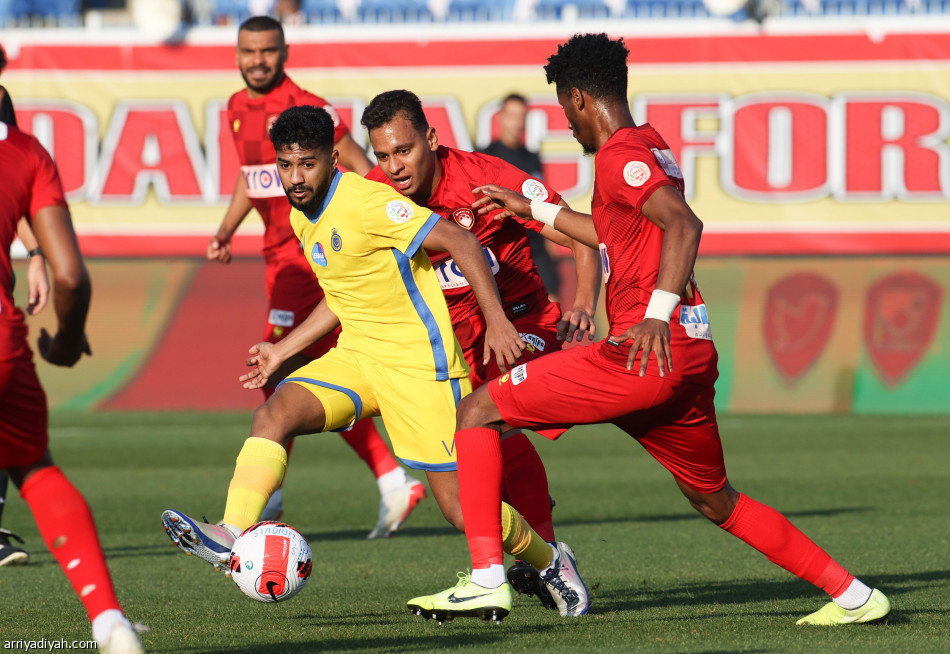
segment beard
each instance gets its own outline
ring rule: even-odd
[[[265,95],[269,93],[278,86],[280,85],[284,78],[283,65],[278,65],[273,75],[268,82],[261,85],[257,85],[251,82],[246,74],[242,70],[241,73],[242,77],[247,87],[258,93]]]
[[[318,200],[315,194],[311,195],[311,200],[304,202],[300,202],[291,196],[292,189],[289,190],[285,189],[285,192],[292,207],[305,213],[311,213],[318,208],[322,200]],[[298,189],[302,187],[294,187]],[[312,191],[314,189],[307,189]]]

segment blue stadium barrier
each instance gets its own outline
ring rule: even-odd
[[[361,0],[357,13],[358,19],[363,22],[376,23],[423,22],[430,22],[435,20],[426,0]]]
[[[574,10],[578,18],[607,18],[610,14],[609,8],[603,0],[539,0],[534,7],[534,13],[538,18],[548,20],[559,20],[565,17],[572,17]],[[566,9],[571,6],[575,9]]]
[[[447,11],[446,20],[452,22],[471,22],[504,21],[512,19],[514,15],[515,0],[451,0]]]
[[[312,24],[327,23],[335,23],[344,20],[338,5],[337,0],[304,0],[301,4],[301,10],[307,17],[307,21]]]

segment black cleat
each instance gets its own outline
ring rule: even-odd
[[[521,560],[517,560],[507,571],[507,579],[512,588],[520,594],[538,597],[544,608],[551,610],[557,610],[557,605],[547,588],[542,582],[538,571],[531,565]]]

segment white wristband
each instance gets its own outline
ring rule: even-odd
[[[537,221],[554,228],[554,224],[555,218],[561,209],[561,205],[549,203],[539,200],[532,200],[530,204],[532,216]]]
[[[676,307],[680,302],[681,296],[679,295],[658,289],[655,289],[652,294],[646,310],[644,318],[658,319],[668,323],[672,313]]]

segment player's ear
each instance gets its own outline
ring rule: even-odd
[[[583,91],[575,87],[572,87],[570,93],[571,101],[577,111],[582,111],[586,103],[587,97]]]
[[[335,168],[338,166],[339,158],[339,151],[337,148],[333,148],[331,154],[331,159],[332,167]]]
[[[439,143],[437,133],[435,127],[430,127],[427,133],[426,138],[428,144],[431,151],[434,151],[438,149]]]

